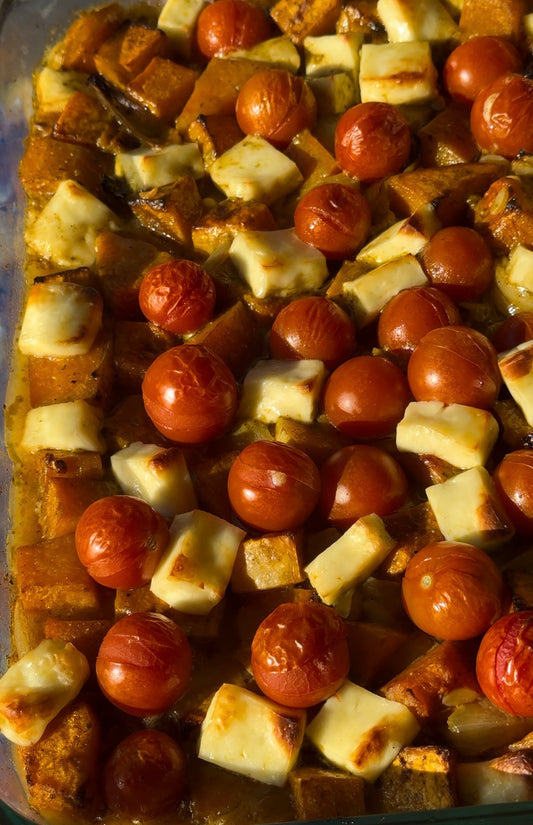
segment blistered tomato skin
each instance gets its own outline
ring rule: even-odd
[[[502,37],[492,36],[479,36],[470,38],[453,50],[446,60],[443,71],[443,82],[446,90],[452,98],[466,105],[471,105],[479,92],[486,86],[503,74],[509,72],[519,72],[522,64],[520,53],[510,41]]]
[[[344,172],[363,182],[371,182],[383,177],[399,172],[408,161],[411,150],[411,136],[409,126],[397,108],[390,104],[381,102],[365,102],[354,106],[346,111],[341,117],[335,130],[335,157]]]
[[[350,660],[345,627],[342,619],[334,609],[318,602],[283,603],[264,619],[256,631],[251,647],[251,661],[254,677],[259,687],[267,697],[287,707],[307,708],[325,700],[338,690],[348,675]]]
[[[139,297],[140,308],[146,318],[166,330],[178,334],[187,334],[199,330],[211,317],[215,306],[216,294],[212,279],[204,269],[192,261],[180,259],[161,264],[151,269],[144,278],[140,286]]]
[[[371,225],[371,214],[369,205],[364,195],[355,188],[337,183],[324,183],[310,190],[299,201],[294,212],[294,224],[296,233],[301,240],[317,248],[330,260],[350,258],[358,251],[367,239]]]
[[[114,624],[106,634],[100,646],[96,662],[96,673],[99,686],[108,700],[124,712],[140,717],[158,714],[168,710],[184,693],[189,685],[192,667],[192,654],[190,645],[184,631],[169,618],[161,614],[149,612],[127,615]]]
[[[147,370],[142,385],[142,393],[146,412],[158,430],[172,441],[183,443],[199,443],[210,440],[222,434],[228,427],[236,412],[238,400],[237,386],[234,376],[222,360],[203,345],[184,344],[168,350],[154,360]]]
[[[520,152],[533,153],[533,80],[519,74],[511,72],[502,75],[479,92],[473,103],[470,120],[472,134],[483,151],[499,154],[508,159],[514,159]]]
[[[476,546],[467,543],[452,541],[440,541],[428,545],[417,552],[407,565],[402,582],[402,596],[405,609],[414,624],[426,633],[439,639],[454,640],[465,640],[481,635],[503,612],[508,600],[507,592],[500,570],[488,555]]]
[[[476,662],[476,673],[479,684],[486,697],[495,705],[505,712],[515,716],[529,717],[533,716],[533,610],[524,610],[512,613],[502,617],[491,626],[484,635],[479,646]]]
[[[271,36],[271,27],[267,18],[260,8],[244,0],[216,0],[205,7],[198,17],[196,33],[197,44],[200,52],[205,58],[219,57],[240,49],[248,49]]]
[[[493,256],[489,246],[480,234],[470,227],[462,226],[448,226],[437,231],[420,253],[420,261],[431,283],[457,302],[478,300],[489,289],[494,280],[495,269]]]
[[[256,441],[244,448],[232,464],[228,477],[228,493],[231,505],[241,521],[251,527],[261,531],[283,531],[301,526],[316,508],[320,492],[320,477],[318,469],[310,457],[303,451],[280,442]]]
[[[533,451],[525,449],[508,452],[496,467],[493,473],[493,479],[498,494],[507,513],[518,533],[525,536],[533,536]]]

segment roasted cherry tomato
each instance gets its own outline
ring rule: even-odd
[[[284,531],[300,526],[312,513],[318,501],[320,490],[320,478],[318,469],[312,459],[301,450],[276,441],[256,441],[244,448],[236,458],[231,467],[228,478],[228,493],[231,504],[238,517],[246,524],[258,530],[271,531]]]
[[[522,610],[502,617],[487,630],[482,639],[478,651],[476,663],[476,672],[479,684],[486,697],[495,705],[507,713],[517,716],[529,717],[533,715],[533,610]]]
[[[217,0],[207,5],[201,12],[197,20],[196,38],[199,51],[206,58],[219,57],[239,49],[247,49],[270,37],[272,33],[271,25],[262,10],[257,6],[243,0]]]
[[[501,76],[480,91],[474,101],[471,111],[471,130],[479,146],[487,152],[499,154],[510,159],[515,158],[520,152],[533,153],[533,80],[519,74],[510,72]]]
[[[422,250],[420,256],[421,263],[430,281],[456,302],[477,300],[487,291],[494,281],[495,268],[493,255],[489,246],[480,234],[470,227],[462,226],[447,226],[437,231]]]
[[[329,377],[325,386],[323,400],[325,413],[331,423],[340,431],[360,439],[375,438],[390,434],[402,418],[406,407],[412,398],[407,380],[401,369],[383,356],[361,355],[348,360],[338,366]]]
[[[356,346],[356,332],[354,324],[346,312],[335,302],[323,296],[307,296],[292,301],[279,311],[271,328],[269,343],[271,357],[278,359],[315,359],[322,360],[328,369],[332,369],[354,353]]]
[[[140,612],[124,616],[112,626],[105,636],[100,646],[96,662],[96,673],[99,685],[106,698],[120,709],[134,716],[146,716],[158,714],[167,710],[184,694],[189,684],[192,666],[192,654],[190,644],[183,630],[171,619],[161,614],[150,612]]]
[[[533,451],[526,449],[520,449],[507,453],[494,470],[493,477],[495,486],[506,512],[518,532],[523,535],[533,536]]]
[[[324,462],[320,469],[321,489],[319,508],[323,516],[331,524],[341,530],[345,530],[361,517],[374,513],[381,516],[387,515],[405,504],[408,494],[408,483],[402,467],[390,454],[372,445],[357,444],[344,447],[337,451]]]
[[[510,316],[503,321],[492,336],[491,340],[498,353],[512,349],[520,344],[533,339],[533,312],[529,311],[523,311]]]
[[[112,495],[96,500],[86,509],[77,524],[75,534],[76,551],[80,560],[94,580],[107,587],[126,589],[137,588],[149,582],[169,540],[169,529],[163,517],[146,502],[139,498],[125,495]]]
[[[336,692],[346,678],[349,670],[350,660],[346,629],[343,621],[335,610],[320,603],[308,602],[281,604],[261,622],[253,639],[251,651],[251,663],[256,682],[265,695],[274,701],[286,706],[303,708],[312,706],[323,701]]]
[[[155,359],[146,371],[142,386],[142,392],[146,412],[158,430],[170,440],[185,443],[200,443],[221,435],[229,425],[236,411],[238,399],[236,382],[234,376],[222,360],[203,345],[183,344],[166,351]]]
[[[211,317],[214,309],[216,296],[214,284],[207,272],[197,264],[187,259],[177,259],[155,266],[146,274],[140,286],[139,297],[140,308],[146,318],[166,330],[178,334],[186,334],[194,332],[204,325]]]
[[[187,778],[187,764],[185,754],[181,746],[167,734],[156,729],[146,729],[133,732],[118,744],[105,764],[103,775],[103,789],[106,802],[111,811],[120,815],[140,819],[158,817],[175,810],[184,797]]]
[[[486,552],[471,544],[454,541],[440,541],[428,545],[419,550],[408,563],[402,581],[402,596],[406,612],[414,623],[426,633],[440,639],[459,640],[472,638],[482,634],[503,612],[508,600],[506,588],[500,570]]]
[[[407,162],[411,149],[411,136],[408,124],[397,108],[390,104],[382,102],[365,102],[353,106],[344,113],[338,122],[335,133],[335,156],[343,171],[357,179],[368,182],[399,172]]]
[[[352,257],[360,248],[368,237],[371,225],[371,214],[369,205],[364,195],[353,187],[338,183],[324,183],[306,192],[297,204],[294,215],[295,230],[300,239],[320,250],[327,258],[332,260]]]
[[[477,94],[486,86],[503,74],[509,72],[519,72],[522,64],[522,59],[516,47],[508,40],[502,37],[492,36],[477,36],[469,39],[457,46],[450,54],[445,63],[443,71],[443,79],[444,85],[449,95],[456,100],[468,105],[472,104]]]
[[[501,384],[501,378],[495,349],[487,337],[475,329],[464,326],[451,325],[432,330],[423,337],[413,352],[409,361],[407,374],[412,393],[418,401],[440,401],[446,404],[457,403],[487,409],[491,407],[498,396]]]
[[[282,69],[268,68],[254,74],[243,85],[238,95],[235,110],[238,124],[245,134],[261,136],[277,147],[285,147],[297,133],[307,128],[312,129],[315,124],[317,115],[316,99],[304,78]]]

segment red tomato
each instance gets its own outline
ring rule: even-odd
[[[294,218],[295,231],[299,238],[320,250],[327,258],[333,260],[352,257],[360,248],[368,237],[371,225],[371,214],[369,205],[363,194],[353,187],[337,183],[324,183],[308,191],[299,201],[295,209]]]
[[[412,557],[406,568],[402,582],[402,597],[406,611],[413,623],[426,633],[439,639],[460,640],[472,638],[481,634],[501,615],[507,602],[507,593],[501,572],[489,556],[482,550],[471,544],[454,541],[440,541],[425,546]]]
[[[487,243],[477,231],[465,226],[447,226],[437,231],[422,250],[420,256],[420,261],[431,283],[439,288],[453,300],[458,302],[476,300],[482,296],[493,283],[495,271],[493,255]]]
[[[167,734],[156,729],[143,729],[135,732],[126,737],[114,750],[104,766],[103,781],[104,796],[108,806],[114,813],[137,819],[158,817],[176,808],[184,797],[187,775],[186,755],[180,745]]]
[[[408,494],[408,483],[403,470],[395,458],[383,450],[371,445],[356,444],[343,447],[327,459],[321,467],[321,491],[319,505],[322,515],[334,526],[341,530],[345,530],[361,517],[374,513],[381,516],[387,515],[405,504]]]
[[[201,443],[221,435],[229,425],[237,409],[238,398],[236,381],[232,373],[220,358],[203,345],[183,344],[166,351],[156,358],[146,371],[142,386],[142,392],[146,412],[158,430],[170,440],[185,443]]]
[[[402,364],[406,364],[412,352],[426,333],[436,328],[452,324],[461,324],[462,319],[458,307],[444,292],[435,287],[420,286],[404,289],[392,298],[386,305],[379,316],[377,332],[379,346],[394,355]]]
[[[192,654],[189,642],[183,630],[168,617],[154,612],[140,613],[124,616],[109,629],[100,646],[96,662],[96,673],[99,685],[106,698],[118,708],[134,716],[147,716],[161,713],[169,709],[185,692],[189,684],[192,665]]]
[[[496,352],[489,339],[477,330],[463,326],[450,325],[432,330],[423,337],[415,349],[409,361],[407,374],[412,393],[418,401],[438,400],[446,404],[457,403],[488,409],[492,406],[499,393],[501,381]]]
[[[512,349],[520,344],[533,339],[533,312],[529,311],[523,311],[510,316],[502,322],[492,337],[492,342],[498,352],[502,352]]]
[[[324,391],[324,410],[330,422],[339,430],[359,439],[376,438],[390,434],[402,418],[407,405],[412,399],[407,380],[401,369],[383,356],[362,355],[349,359],[336,368],[327,380]]]
[[[266,16],[259,7],[243,0],[216,0],[205,7],[201,12],[198,18],[196,30],[196,39],[199,50],[205,58],[219,57],[239,49],[247,49],[270,37],[272,33],[271,26]]]
[[[474,101],[471,111],[471,131],[479,146],[487,152],[496,153],[510,159],[515,158],[520,152],[533,153],[533,80],[513,72],[501,76],[480,91]]]
[[[180,259],[167,262],[152,268],[143,279],[139,293],[139,302],[141,310],[147,319],[168,331],[178,334],[186,334],[196,331],[210,319],[214,310],[216,295],[213,281],[206,271],[192,260]]]
[[[93,579],[105,587],[127,589],[139,587],[149,582],[169,540],[169,529],[163,517],[146,502],[133,496],[121,495],[112,495],[97,500],[84,511],[76,527],[75,542],[78,557]]]
[[[491,626],[482,638],[478,651],[476,663],[476,672],[479,684],[486,697],[495,705],[507,713],[518,716],[528,717],[533,716],[533,610],[523,610],[502,617]]]
[[[411,149],[411,136],[408,124],[397,108],[391,104],[380,102],[365,102],[352,107],[343,114],[337,124],[335,134],[335,156],[343,171],[355,178],[368,183],[383,177],[399,172],[408,160]]]
[[[256,441],[244,448],[232,464],[228,478],[228,493],[231,504],[238,517],[246,524],[260,531],[280,531],[292,529],[303,524],[313,511],[318,501],[320,490],[320,480],[318,468],[309,456],[301,450],[276,441]]]
[[[294,300],[286,305],[277,315],[272,326],[269,339],[270,353],[274,359],[315,359],[322,360],[328,369],[333,369],[340,363],[352,355],[356,348],[356,332],[353,322],[345,311],[332,300],[321,296],[308,296]]]
[[[519,449],[506,454],[495,469],[493,474],[493,478],[497,492],[508,515],[516,529],[521,535],[533,536],[533,451],[526,449]]]
[[[307,708],[323,701],[336,692],[347,677],[350,661],[346,630],[342,619],[334,609],[319,603],[309,602],[291,602],[280,605],[260,623],[252,642],[251,663],[256,682],[265,695],[274,701],[288,707]]]
[[[282,69],[268,68],[256,73],[244,83],[238,95],[235,112],[240,129],[247,135],[260,135],[277,147],[285,147],[296,134],[306,128],[312,129],[315,124],[317,115],[316,101],[310,88],[303,78]]]
[[[472,103],[479,92],[486,86],[506,72],[519,72],[522,62],[519,52],[511,42],[501,37],[493,36],[477,36],[469,39],[454,49],[446,60],[443,71],[443,80],[445,88],[452,98],[468,105]]]

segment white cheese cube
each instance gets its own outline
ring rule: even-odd
[[[169,518],[179,513],[183,513],[195,509],[198,505],[197,498],[183,452],[179,447],[163,448],[154,444],[135,442],[111,455],[111,467],[114,475],[124,493],[142,498],[163,516]]]
[[[412,42],[373,44],[364,43],[361,50],[360,73],[359,77],[361,102],[373,101],[384,102],[396,105],[425,103],[438,97],[438,74],[432,59],[430,43],[417,41]]]
[[[170,541],[151,581],[150,590],[173,608],[185,613],[205,615],[222,599],[230,579],[237,551],[246,532],[209,512],[196,509],[189,512],[176,515],[170,527]]]
[[[351,75],[345,72],[337,72],[325,76],[313,77],[308,79],[308,84],[312,91],[315,97],[319,114],[324,115],[337,115],[343,113],[351,106],[358,102],[358,91],[355,83]]]
[[[96,407],[83,400],[78,400],[37,407],[29,410],[26,417],[21,443],[22,448],[32,452],[44,449],[50,449],[70,451],[91,451],[101,453],[105,452],[106,446],[100,432],[103,418],[102,412]]]
[[[301,241],[292,228],[269,231],[244,230],[236,233],[229,250],[229,256],[241,276],[250,287],[255,297],[259,298],[291,296],[300,292],[313,291],[319,288],[329,275],[325,256],[312,246]]]
[[[381,518],[374,513],[357,520],[332,544],[312,560],[305,569],[311,584],[317,592],[323,602],[329,605],[333,604],[371,574],[379,565],[393,548],[396,542],[388,533]]]
[[[45,283],[37,282],[30,289],[22,321],[18,344],[20,351],[25,354],[40,357],[66,357],[88,353],[101,327],[102,321],[103,303],[101,295],[94,289],[72,282]]]
[[[457,404],[446,405],[437,401],[419,401],[408,404],[403,417],[396,427],[396,446],[399,451],[433,455],[461,469],[466,469],[485,464],[498,437],[499,429],[497,421],[489,411],[465,405]]]
[[[494,297],[499,309],[508,314],[525,311],[533,311],[533,284],[530,284],[533,252],[518,244],[507,256],[503,256],[496,259],[495,264],[495,288]]]
[[[196,143],[186,143],[184,144],[171,144],[160,149],[138,149],[127,152],[117,153],[115,160],[115,174],[120,177],[124,177],[133,191],[144,191],[164,186],[174,182],[184,175],[189,175],[197,179],[204,176],[205,170],[201,153]]]
[[[249,135],[218,157],[210,166],[210,174],[213,181],[224,193],[229,198],[260,201],[268,205],[296,189],[303,181],[303,176],[298,167],[293,161],[263,138],[259,136]]]
[[[42,114],[50,114],[62,112],[65,106],[75,91],[83,89],[86,84],[86,75],[76,72],[57,70],[45,66],[36,76],[35,87],[38,111]]]
[[[499,356],[498,360],[500,372],[504,382],[511,395],[521,409],[528,424],[533,427],[533,341],[526,341]]]
[[[56,191],[34,223],[29,228],[26,234],[27,242],[34,252],[64,268],[71,268],[94,265],[95,260],[95,241],[99,232],[105,228],[115,228],[115,216],[107,206],[74,180],[66,180],[59,184]]]
[[[449,40],[457,35],[457,25],[445,7],[437,0],[378,0],[377,5],[378,14],[386,29],[389,42],[418,41],[440,42]]]
[[[360,249],[356,257],[358,261],[373,266],[389,261],[407,254],[417,255],[428,242],[432,236],[441,226],[436,216],[434,207],[429,203],[418,210],[409,217],[396,222],[375,237]]]
[[[265,62],[271,65],[293,73],[297,73],[300,67],[301,61],[300,55],[297,48],[287,36],[280,36],[263,41],[248,49],[237,50],[228,54],[228,57],[233,58],[237,57],[252,60]]]
[[[427,284],[428,280],[420,264],[414,255],[405,255],[402,257],[385,263],[351,281],[344,282],[342,286],[342,294],[348,303],[358,325],[362,327],[370,323],[375,319],[391,298],[404,289],[415,286],[421,286]]]
[[[372,782],[390,765],[402,747],[410,743],[419,731],[419,725],[413,714],[402,704],[377,695],[347,680],[335,695],[329,698],[307,728],[306,735],[325,758],[338,767]]]
[[[203,0],[166,0],[161,9],[157,23],[157,28],[164,32],[171,41],[179,55],[186,58],[190,57],[194,41],[197,19],[201,11],[208,4]]]
[[[266,784],[281,786],[285,784],[289,773],[296,763],[304,736],[306,717],[305,710],[281,707],[264,697],[239,686],[224,683],[213,696],[202,724],[199,743],[199,758]]]
[[[337,34],[306,37],[303,42],[305,62],[305,73],[307,79],[319,77],[339,72],[344,72],[350,74],[353,80],[358,80],[360,53],[363,40],[362,34],[354,32],[343,32]]]
[[[284,417],[307,423],[314,421],[318,413],[322,387],[328,374],[322,361],[314,359],[290,360],[267,359],[259,361],[249,370],[244,379],[239,410],[239,417],[258,420],[267,424],[276,423],[278,419]]]
[[[512,537],[514,530],[504,511],[495,491],[490,474],[483,466],[468,469],[439,484],[433,485],[426,489],[426,494],[440,530],[446,540],[467,542],[487,550],[504,542]]]
[[[47,726],[64,707],[77,696],[89,676],[90,670],[86,657],[72,644],[56,639],[49,639],[42,642],[9,667],[0,680],[0,731],[8,739],[17,745],[28,746],[38,742]]]
[[[509,255],[508,264],[506,272],[506,276],[509,283],[520,290],[523,290],[533,302],[533,250],[529,249],[521,244],[517,244],[511,251]]]

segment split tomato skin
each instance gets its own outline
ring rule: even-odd
[[[296,233],[300,239],[318,249],[330,260],[337,260],[353,257],[367,239],[371,226],[371,214],[370,207],[365,197],[358,189],[340,183],[324,183],[309,190],[299,201],[294,212],[294,224]]]
[[[209,275],[200,265],[186,259],[177,259],[153,267],[144,277],[139,290],[139,302],[141,310],[146,318],[167,331],[180,335],[191,333],[201,328],[212,316],[216,299],[215,285]]]
[[[508,159],[513,159],[522,152],[533,153],[533,80],[515,72],[508,72],[500,76],[478,93],[472,106],[470,120],[472,133],[477,143],[484,151],[501,155]]]
[[[522,610],[503,616],[488,629],[481,640],[476,659],[476,673],[479,684],[486,697],[495,705],[505,712],[515,716],[533,717],[533,610]]]
[[[369,183],[400,171],[408,161],[411,150],[411,133],[407,122],[395,106],[382,102],[364,102],[351,107],[341,116],[336,127],[334,143],[335,156],[343,171],[355,179]]]

